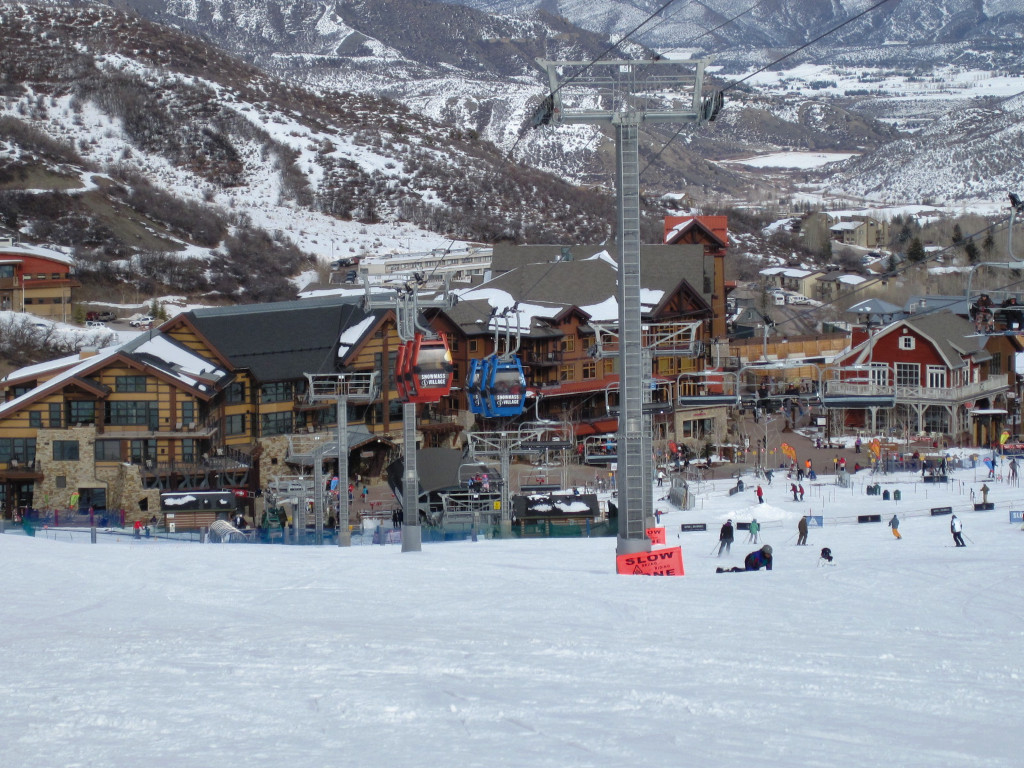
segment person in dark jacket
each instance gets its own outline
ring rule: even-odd
[[[772,556],[772,547],[766,544],[759,549],[748,554],[745,559],[743,568],[735,567],[729,569],[717,568],[716,573],[758,571],[763,567],[767,570],[772,570],[773,559]]]
[[[718,552],[718,556],[720,557],[723,551],[727,552],[731,552],[731,545],[734,539],[734,529],[730,518],[722,527],[720,531],[720,544]]]
[[[801,516],[798,526],[798,536],[797,545],[806,545],[807,543],[808,529],[807,516]]]

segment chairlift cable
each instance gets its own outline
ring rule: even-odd
[[[718,92],[722,94],[752,77],[766,70],[838,31],[838,30],[889,2],[891,0],[879,0],[875,4],[851,17],[814,38],[742,78],[727,85]],[[683,130],[687,126],[684,124],[678,129],[650,160],[640,172],[641,177]]]

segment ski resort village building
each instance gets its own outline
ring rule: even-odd
[[[897,433],[946,435],[961,443],[988,446],[997,440],[1017,407],[1015,356],[1023,348],[1017,335],[978,335],[972,322],[949,312],[910,316],[869,334],[864,330],[854,330],[853,347],[834,361],[838,379],[826,383],[828,393],[866,397],[888,394],[893,400],[893,407],[849,408],[844,422],[868,429],[870,433],[893,430]]]
[[[81,284],[71,276],[72,258],[54,250],[37,246],[17,244],[12,237],[0,237],[0,310],[29,313],[48,319],[67,322],[73,317],[73,291]]]

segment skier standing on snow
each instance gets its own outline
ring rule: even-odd
[[[901,539],[902,537],[898,529],[900,520],[899,522],[898,516],[894,514],[888,525],[891,527],[893,536],[897,539]]]
[[[808,533],[808,525],[806,516],[801,516],[798,526],[798,536],[797,545],[806,545]]]
[[[756,495],[760,503],[764,503],[763,494],[763,489],[759,484],[756,489]]]
[[[791,491],[793,495],[793,501],[796,502],[798,501],[798,489],[796,484],[792,482],[791,487]]]
[[[804,499],[804,495],[805,491],[803,486],[801,482],[798,489],[799,493],[799,500],[802,502]]]
[[[963,540],[962,533],[962,521],[954,514],[951,519],[951,531],[956,547],[962,547],[966,546]]]
[[[751,522],[749,528],[749,533],[748,542],[759,543],[758,538],[760,526],[755,517]]]
[[[729,519],[722,527],[720,533],[720,544],[718,552],[718,556],[720,557],[723,551],[731,552],[731,545],[734,539],[734,531],[731,519]]]

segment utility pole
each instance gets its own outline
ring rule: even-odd
[[[708,60],[673,61],[665,60],[549,61],[538,58],[538,65],[548,73],[550,92],[534,118],[534,125],[588,123],[614,127],[616,146],[619,344],[621,402],[618,432],[619,481],[618,486],[619,516],[617,555],[651,550],[644,528],[652,510],[644,508],[645,500],[651,497],[652,467],[650,428],[645,429],[643,387],[645,355],[642,343],[639,184],[639,132],[641,124],[712,121],[721,105],[721,94],[702,102],[703,77]]]

